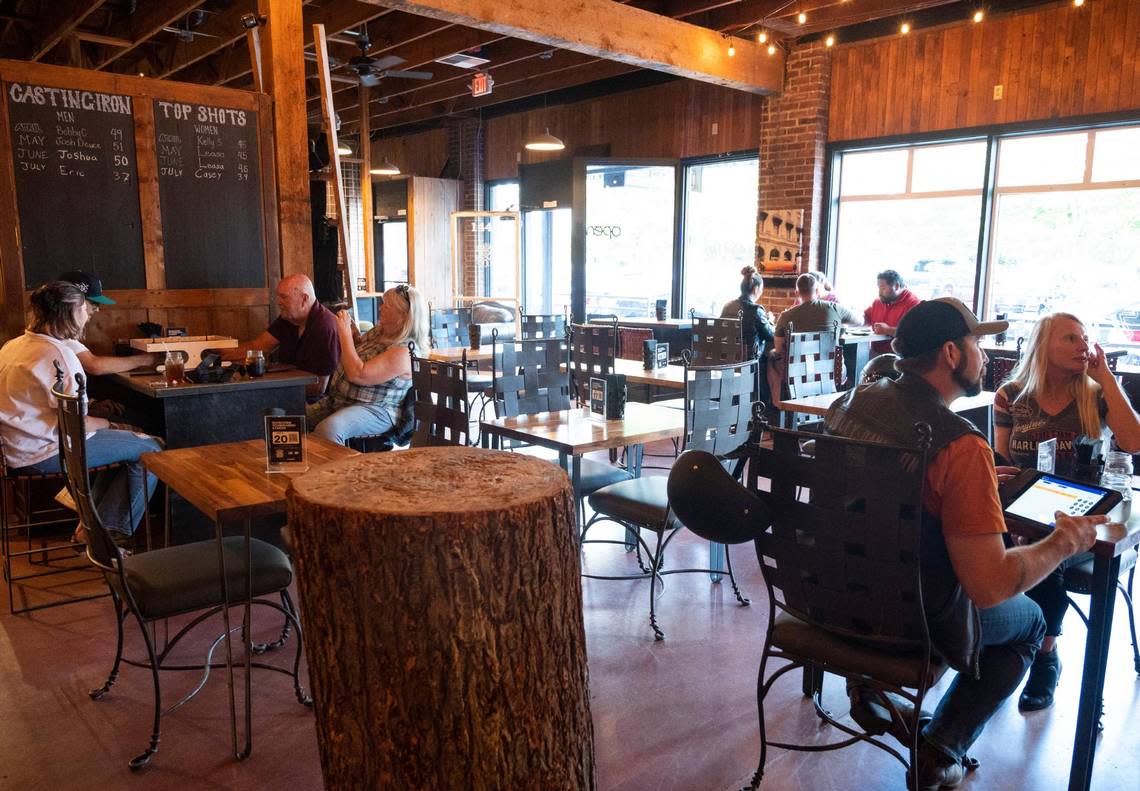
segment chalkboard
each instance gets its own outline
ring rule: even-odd
[[[129,96],[11,82],[4,85],[7,104],[16,187],[25,287],[32,289],[57,277],[63,271],[81,269],[99,276],[105,289],[145,289],[146,281],[138,190],[132,100]]]
[[[265,287],[265,261],[258,161],[257,112],[158,100],[154,102],[156,146],[167,289]]]

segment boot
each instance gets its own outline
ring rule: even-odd
[[[1036,711],[1050,707],[1053,703],[1055,690],[1062,667],[1058,652],[1055,648],[1048,652],[1038,652],[1030,668],[1028,679],[1018,701],[1018,708],[1023,711]]]

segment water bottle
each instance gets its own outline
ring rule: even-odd
[[[1101,486],[1121,492],[1122,498],[1122,521],[1126,521],[1130,516],[1132,496],[1132,480],[1133,468],[1131,454],[1115,451],[1107,453],[1101,477]]]

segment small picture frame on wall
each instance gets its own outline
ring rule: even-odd
[[[759,272],[769,274],[791,275],[801,270],[803,234],[804,209],[790,210],[758,211],[756,243],[756,267]]]

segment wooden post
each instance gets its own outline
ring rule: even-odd
[[[345,789],[557,789],[567,791],[596,788],[573,497],[565,473],[550,462],[525,455],[444,446],[365,456],[323,466],[295,479],[287,495],[322,764],[326,789]]]
[[[299,273],[313,277],[311,212],[310,204],[303,26],[301,3],[258,0],[258,11],[266,17],[265,35],[261,40],[263,89],[273,97],[278,215],[280,232],[281,276]]]
[[[373,199],[371,168],[371,134],[369,114],[370,87],[361,83],[359,87],[359,101],[361,109],[360,136],[362,219],[363,258],[362,262],[363,270],[370,291],[383,291],[382,284],[376,283],[374,278]]]

